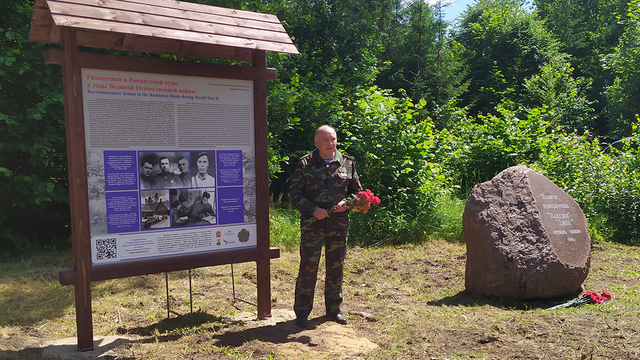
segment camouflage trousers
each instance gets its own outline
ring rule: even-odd
[[[332,315],[340,311],[340,306],[343,299],[342,294],[343,270],[346,253],[346,246],[347,236],[334,233],[328,233],[324,230],[316,229],[302,230],[300,250],[300,266],[295,291],[294,311],[298,317],[306,317],[311,313],[313,302],[319,264],[323,245],[325,246],[326,271],[325,286],[325,306],[327,315]]]

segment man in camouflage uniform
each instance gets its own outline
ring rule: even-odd
[[[317,148],[300,159],[292,176],[290,192],[292,205],[301,213],[301,237],[299,274],[296,282],[294,311],[297,317],[296,323],[302,327],[308,326],[308,317],[312,309],[319,262],[323,245],[325,246],[326,267],[325,294],[326,313],[329,318],[341,324],[346,324],[347,320],[340,311],[342,300],[343,266],[346,253],[346,245],[349,222],[347,208],[339,204],[343,199],[360,191],[360,185],[353,161],[336,149],[337,141],[335,130],[326,124],[316,130],[314,141]]]

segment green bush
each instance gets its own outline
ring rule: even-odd
[[[447,193],[448,186],[441,159],[445,148],[443,144],[449,136],[447,132],[438,132],[430,119],[418,119],[416,116],[425,103],[414,104],[408,97],[399,98],[391,97],[389,92],[373,87],[358,93],[346,106],[337,130],[344,141],[343,148],[357,160],[357,167],[363,187],[371,189],[383,201],[379,207],[374,207],[368,214],[352,214],[353,223],[350,237],[352,241],[364,244],[422,242],[438,222],[437,200]]]
[[[629,244],[640,244],[640,151],[631,149],[617,150],[605,154],[596,142],[589,142],[582,138],[565,137],[559,141],[550,143],[541,154],[539,160],[531,166],[563,189],[578,202],[587,217],[594,240],[609,240]]]
[[[543,120],[542,111],[538,109],[531,111],[525,119],[520,119],[512,112],[499,106],[497,115],[480,115],[475,119],[471,118],[463,120],[461,124],[453,130],[455,136],[451,154],[444,162],[444,166],[448,169],[453,182],[460,185],[460,196],[466,196],[476,184],[490,180],[499,172],[509,167],[520,164],[528,164],[534,162],[550,140],[549,130],[549,124]]]
[[[640,244],[640,158],[637,153],[634,155],[629,155],[615,162],[616,166],[610,168],[611,172],[609,174],[611,180],[596,193],[597,198],[596,207],[598,213],[604,216],[606,220],[605,224],[611,233],[611,240],[622,243],[629,244]]]

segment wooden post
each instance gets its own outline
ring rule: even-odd
[[[257,262],[257,288],[258,318],[263,319],[271,316],[270,258],[269,253],[269,215],[268,142],[267,103],[267,85],[266,52],[261,50],[252,50],[252,64],[257,70],[257,76],[254,82],[254,114],[256,151],[255,155],[256,171],[256,188],[257,224],[257,244],[259,252],[259,258]]]
[[[78,350],[82,351],[93,350],[93,339],[91,297],[91,281],[90,276],[91,270],[90,225],[88,201],[88,181],[86,167],[86,154],[81,73],[78,60],[76,33],[73,29],[62,27],[62,46],[64,53],[64,61],[62,66],[65,120],[70,197],[71,225],[73,244],[73,252],[74,270],[78,273],[75,285],[76,320],[77,326]]]

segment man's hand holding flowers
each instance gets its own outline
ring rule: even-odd
[[[335,205],[328,211],[322,208],[318,208],[314,211],[313,215],[317,220],[321,220],[330,216],[330,213],[336,212],[337,213],[343,212],[349,209],[349,208],[350,207],[346,206],[346,201],[344,198],[341,202],[336,205]]]
[[[321,220],[328,217],[330,215],[328,211],[322,208],[318,207],[313,213],[313,215],[317,220]],[[312,218],[311,220],[313,220]]]
[[[361,191],[356,195],[344,199],[330,209],[326,210],[318,207],[313,213],[314,219],[312,218],[303,228],[309,225],[317,220],[321,220],[330,216],[331,213],[336,212],[343,212],[352,209],[358,212],[366,213],[370,209],[371,204],[378,205],[380,204],[381,200],[368,189]]]

